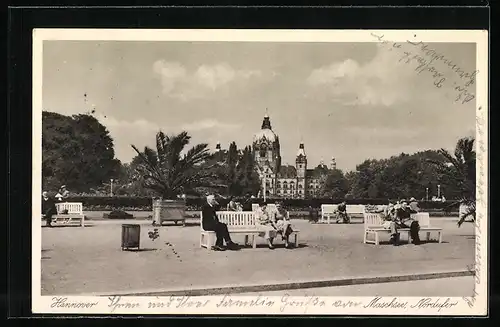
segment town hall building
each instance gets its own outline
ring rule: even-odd
[[[300,198],[313,197],[318,195],[329,170],[336,168],[335,158],[333,157],[329,168],[322,161],[315,169],[308,169],[307,157],[303,141],[299,143],[295,162],[295,166],[291,165],[282,165],[281,160],[279,136],[272,129],[271,122],[267,113],[264,117],[261,128],[254,136],[252,146],[256,169],[260,177],[261,183],[261,195],[264,191],[268,197]]]

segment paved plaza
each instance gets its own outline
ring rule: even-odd
[[[150,220],[137,220],[133,222],[141,225],[141,251],[121,251],[121,224],[132,222],[112,220],[88,221],[86,228],[71,227],[42,228],[42,295],[69,295],[122,292],[139,292],[146,290],[186,289],[232,285],[265,284],[332,279],[459,271],[467,270],[474,262],[474,226],[469,222],[458,228],[455,220],[447,218],[431,218],[431,225],[444,228],[443,244],[433,242],[420,245],[403,245],[396,247],[388,244],[374,245],[363,244],[363,223],[325,225],[311,224],[304,220],[293,220],[293,224],[300,230],[300,248],[286,250],[278,240],[276,250],[268,250],[264,239],[259,239],[258,249],[244,248],[238,251],[213,252],[199,247],[200,226],[196,223],[189,223],[186,227],[167,225],[159,228],[160,237],[154,241],[148,239],[148,231],[153,231]],[[456,295],[451,288],[434,289],[428,296],[449,296]],[[394,288],[382,288],[379,295],[391,296]],[[234,240],[242,244],[243,237],[235,236]],[[388,235],[381,240],[388,241]],[[466,278],[471,284],[473,278]]]

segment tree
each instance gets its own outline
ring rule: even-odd
[[[338,169],[334,169],[329,171],[325,176],[325,181],[321,183],[322,185],[320,193],[322,197],[335,198],[335,199],[344,198],[349,191],[349,184],[342,171]]]
[[[120,161],[115,158],[113,141],[106,128],[93,116],[86,114],[67,116],[51,112],[43,111],[42,116],[42,185],[45,190],[58,190],[62,184],[67,185],[70,190],[78,192],[86,192],[93,188],[98,187],[111,178],[115,178],[120,169]]]
[[[468,216],[472,216],[475,221],[476,207],[475,205],[476,197],[475,191],[476,187],[476,153],[474,149],[475,138],[462,138],[458,140],[453,155],[445,149],[441,149],[437,152],[446,160],[442,161],[433,160],[429,161],[436,166],[440,174],[447,180],[455,184],[460,192],[460,196],[457,202],[458,203],[466,205],[467,209],[459,219],[458,224],[460,227]]]
[[[188,145],[191,138],[186,132],[182,132],[176,135],[168,136],[161,131],[156,134],[156,151],[146,146],[143,151],[139,151],[137,147],[132,145],[140,159],[140,163],[136,169],[143,180],[143,185],[147,188],[152,190],[165,199],[174,199],[179,195],[208,189],[219,189],[225,186],[218,183],[217,171],[218,166],[213,154],[210,154],[207,148],[208,144],[204,143],[195,145],[182,155],[184,148]]]

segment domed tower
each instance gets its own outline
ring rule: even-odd
[[[256,167],[263,184],[266,183],[266,194],[271,195],[275,194],[275,190],[276,176],[281,165],[281,161],[279,137],[274,132],[272,129],[270,119],[266,112],[261,126],[261,130],[254,135],[252,147]]]

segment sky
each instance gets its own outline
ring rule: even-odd
[[[161,41],[148,42],[126,41],[43,41],[43,110],[69,115],[94,111],[94,115],[109,131],[114,141],[116,158],[128,163],[135,154],[131,144],[141,148],[155,145],[155,134],[160,130],[170,135],[185,130],[192,136],[192,143],[208,143],[213,150],[218,141],[226,149],[233,140],[240,148],[251,144],[254,134],[259,131],[267,108],[273,129],[280,138],[282,163],[294,164],[299,142],[304,141],[309,167],[315,167],[322,159],[327,165],[332,157],[336,157],[337,167],[347,171],[369,158],[386,158],[394,155],[441,148],[452,150],[459,138],[475,135],[475,99],[465,103],[455,101],[458,94],[454,87],[467,81],[451,69],[459,67],[463,72],[474,72],[476,65],[475,43],[431,43],[432,49],[454,63],[455,67],[442,60],[429,60],[428,49],[406,44],[406,51],[420,56],[407,63],[403,49],[375,43],[184,42]],[[429,69],[418,73],[419,60]],[[468,89],[471,94],[475,94],[475,83]]]

